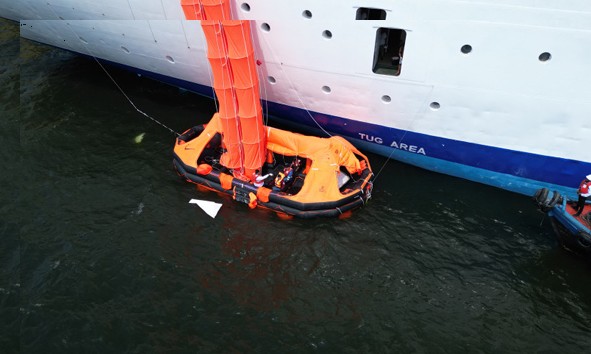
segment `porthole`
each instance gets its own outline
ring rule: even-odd
[[[322,36],[327,39],[331,39],[332,37],[332,32],[328,30],[324,30],[326,31],[323,31]]]
[[[241,9],[245,12],[250,12],[251,9],[249,4],[247,3],[242,3],[241,5]]]
[[[472,50],[472,46],[467,44],[461,47],[461,51],[462,53],[467,54],[471,52]]]
[[[322,86],[322,91],[327,94],[331,93],[331,88],[328,86]]]
[[[128,54],[130,53],[129,49],[124,46],[121,46],[121,48],[124,52]]]
[[[274,84],[276,83],[276,79],[272,76],[268,76],[267,79],[269,83]]]
[[[270,30],[270,25],[268,23],[264,23],[261,25],[261,29],[266,32],[269,32]]]
[[[166,57],[167,61],[169,61],[171,63],[175,63],[174,59],[170,56],[168,54]]]
[[[440,108],[440,103],[436,102],[431,102],[430,104],[430,108],[435,111],[439,110]]]
[[[386,103],[390,103],[391,101],[391,97],[388,95],[383,95],[381,98],[382,102]]]
[[[550,60],[551,60],[552,57],[550,53],[548,52],[543,52],[545,53],[541,53],[538,58],[540,62],[546,62]]]
[[[302,16],[307,19],[311,19],[312,17],[312,12],[308,10],[304,10],[306,11],[303,11]]]

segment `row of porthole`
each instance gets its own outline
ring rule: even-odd
[[[539,61],[544,62],[549,61],[552,57],[549,52],[543,52],[538,56]],[[461,52],[468,55],[472,50],[472,46],[468,44],[461,47]],[[312,12],[308,10],[304,10],[302,13],[302,16],[307,19],[312,19]],[[241,9],[246,12],[250,12],[250,5],[247,3],[241,3]],[[328,39],[332,38],[332,32],[326,29],[323,33],[323,37]],[[270,32],[270,26],[268,23],[264,23],[261,25],[261,29],[266,32]]]
[[[553,56],[548,52],[543,52],[538,57],[539,61],[544,62],[549,61]],[[468,55],[472,50],[472,46],[468,44],[461,47],[461,52]],[[307,19],[312,19],[312,12],[308,10],[304,10],[302,13],[302,16]],[[250,12],[250,5],[247,3],[241,3],[241,9],[245,12]],[[323,37],[328,39],[332,38],[332,32],[326,29],[323,33]],[[264,23],[261,25],[261,29],[266,32],[270,32],[270,26],[268,23]]]
[[[544,52],[539,55],[538,59],[543,62],[549,61],[552,57],[552,55],[548,52]],[[465,54],[469,54],[472,50],[472,47],[469,45],[465,45],[461,47],[461,52]],[[128,54],[130,53],[129,49],[124,46],[121,46],[121,48],[124,52]],[[166,58],[169,62],[174,63],[174,59],[170,56],[166,56]],[[80,41],[84,43],[84,44],[88,44],[88,43],[83,37],[79,37]],[[329,38],[333,35],[331,34],[326,38]],[[324,32],[329,32],[330,34],[330,31],[326,31]],[[273,83],[275,82],[270,82]]]
[[[304,10],[302,13],[302,16],[307,19],[311,19],[312,17],[312,12],[308,10]],[[241,9],[245,12],[250,12],[251,9],[249,4],[247,3],[242,3],[241,5]]]
[[[331,39],[333,35],[331,31],[329,30],[325,30],[322,32],[322,36],[327,39]],[[262,23],[261,25],[261,29],[265,32],[270,32],[271,28],[269,24],[267,23]]]
[[[552,57],[552,55],[548,52],[544,52],[539,55],[538,60],[542,62],[545,62],[549,61]],[[471,45],[467,44],[461,47],[461,49],[460,49],[463,54],[467,54],[471,53],[473,49]]]
[[[321,87],[321,89],[325,94],[329,94],[333,91],[332,90],[329,86],[325,85]],[[392,98],[388,95],[383,95],[381,98],[382,102],[386,103],[390,103]],[[440,104],[437,102],[433,102],[429,105],[432,110],[437,110],[440,108]],[[267,79],[270,84],[276,84],[276,79],[272,76],[268,76]],[[175,62],[173,58],[172,57],[167,55],[166,58],[170,63],[174,63]],[[121,45],[121,49],[126,53],[129,54],[130,52],[126,47],[122,46]],[[83,40],[82,37],[81,40]]]
[[[302,16],[306,19],[311,19],[312,17],[312,12],[309,10],[305,10],[302,12]],[[332,32],[329,30],[325,30],[322,32],[322,36],[327,39],[331,39],[332,37]],[[269,24],[267,23],[262,23],[261,25],[261,29],[265,32],[270,32],[271,28]],[[250,5],[247,3],[242,3],[241,5],[241,9],[245,12],[250,12]]]
[[[438,102],[431,102],[430,104],[430,108],[435,111],[439,110],[441,106]],[[332,90],[329,86],[325,85],[321,87],[321,89],[325,94],[329,94],[333,91]],[[382,102],[386,103],[390,103],[392,100],[390,96],[388,95],[383,95],[381,98]],[[276,79],[272,76],[268,76],[267,78],[269,83],[274,84],[276,84]]]
[[[172,56],[168,55],[165,56],[165,57],[167,61],[174,64],[175,62],[174,58]],[[121,50],[127,54],[130,54],[130,50],[126,47],[124,46],[120,46]],[[82,38],[79,39],[85,43],[88,43]]]
[[[308,10],[304,10],[302,13],[302,16],[307,19],[312,19],[312,12]],[[332,32],[329,30],[325,30],[322,34],[324,38],[328,39],[332,39]],[[325,94],[330,94],[332,91],[330,86],[323,85],[321,89]],[[247,3],[241,3],[241,9],[246,12],[250,12],[250,5]],[[269,32],[271,29],[270,25],[266,23],[261,24],[261,29],[266,32]],[[381,98],[382,102],[387,103],[391,103],[391,97],[388,95],[383,95]],[[432,102],[429,107],[434,110],[438,110],[440,108],[440,104],[436,102]],[[472,50],[471,46],[467,45],[461,48],[463,53],[468,53]],[[276,84],[276,80],[273,76],[269,76],[268,79],[269,83]],[[174,63],[174,59],[170,56],[166,56],[166,58],[170,63]],[[126,47],[122,46],[120,47],[124,52],[129,54],[130,52]]]

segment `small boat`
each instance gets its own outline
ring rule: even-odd
[[[268,158],[258,175],[267,177],[258,183],[240,175],[220,162],[226,150],[223,145],[219,115],[216,113],[208,124],[193,127],[176,139],[173,163],[177,173],[188,181],[231,196],[237,201],[248,204],[251,208],[260,207],[271,209],[281,214],[305,218],[324,216],[339,216],[364,205],[371,196],[373,174],[367,157],[360,152],[342,137],[322,138],[302,135],[266,126]]]
[[[373,174],[367,157],[342,137],[334,136],[323,138],[302,135],[263,125],[257,72],[251,35],[251,22],[229,19],[230,9],[228,0],[181,0],[187,20],[200,20],[207,45],[207,54],[213,76],[213,86],[219,105],[218,110],[208,124],[191,128],[178,137],[174,149],[174,166],[180,176],[189,181],[210,189],[231,195],[237,201],[248,204],[250,208],[261,207],[271,209],[283,215],[307,218],[322,216],[339,216],[365,204],[371,196]]]
[[[556,191],[550,191],[546,188],[542,188],[535,193],[533,198],[539,210],[547,214],[551,220],[552,226],[558,238],[559,243],[566,249],[575,253],[591,258],[591,204],[587,203],[579,216],[575,216],[576,212],[574,206],[576,202],[570,201],[565,197]]]

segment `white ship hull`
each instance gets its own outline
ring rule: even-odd
[[[251,20],[261,85],[261,95],[272,116],[314,129],[319,128],[346,137],[364,149],[424,168],[530,195],[544,186],[572,196],[581,178],[591,172],[591,155],[587,144],[591,143],[591,67],[587,62],[591,55],[591,3],[585,0],[571,1],[566,5],[556,5],[554,1],[514,0],[453,1],[399,0],[363,1],[274,1],[255,0],[233,2],[233,17]],[[198,22],[185,20],[178,0],[104,0],[99,2],[64,0],[39,1],[27,0],[0,0],[0,16],[21,21],[21,35],[25,38],[105,60],[158,80],[212,97],[211,77],[203,35]],[[390,36],[404,32],[403,63],[394,65],[397,53],[386,52],[388,62],[393,54],[392,66],[380,71],[380,33],[387,30]],[[385,20],[359,20],[366,8],[372,8],[370,16],[385,16]]]

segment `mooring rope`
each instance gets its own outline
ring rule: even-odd
[[[86,50],[87,50],[89,55],[90,55],[106,74],[131,105],[136,111],[172,133],[176,136],[180,136],[180,133],[177,132],[163,123],[138,108],[128,95],[125,92],[108,71],[102,64],[88,45],[89,44],[82,41]],[[69,22],[60,18],[50,4],[48,4],[51,10],[57,18],[61,21],[65,21],[67,26],[71,30],[75,37],[81,38],[72,27]]]
[[[409,123],[408,127],[404,131],[404,132],[400,138],[397,143],[399,147],[404,138],[413,124],[416,120],[420,113],[420,112],[424,110],[426,106],[425,105],[428,98],[431,94],[435,86],[431,86],[430,93],[426,95],[418,109],[413,116],[413,117]],[[387,158],[387,159],[382,165],[380,169],[376,175],[375,173],[374,182],[375,182],[380,174],[387,164],[391,159],[391,157],[396,150],[396,149],[392,148],[390,153]]]

